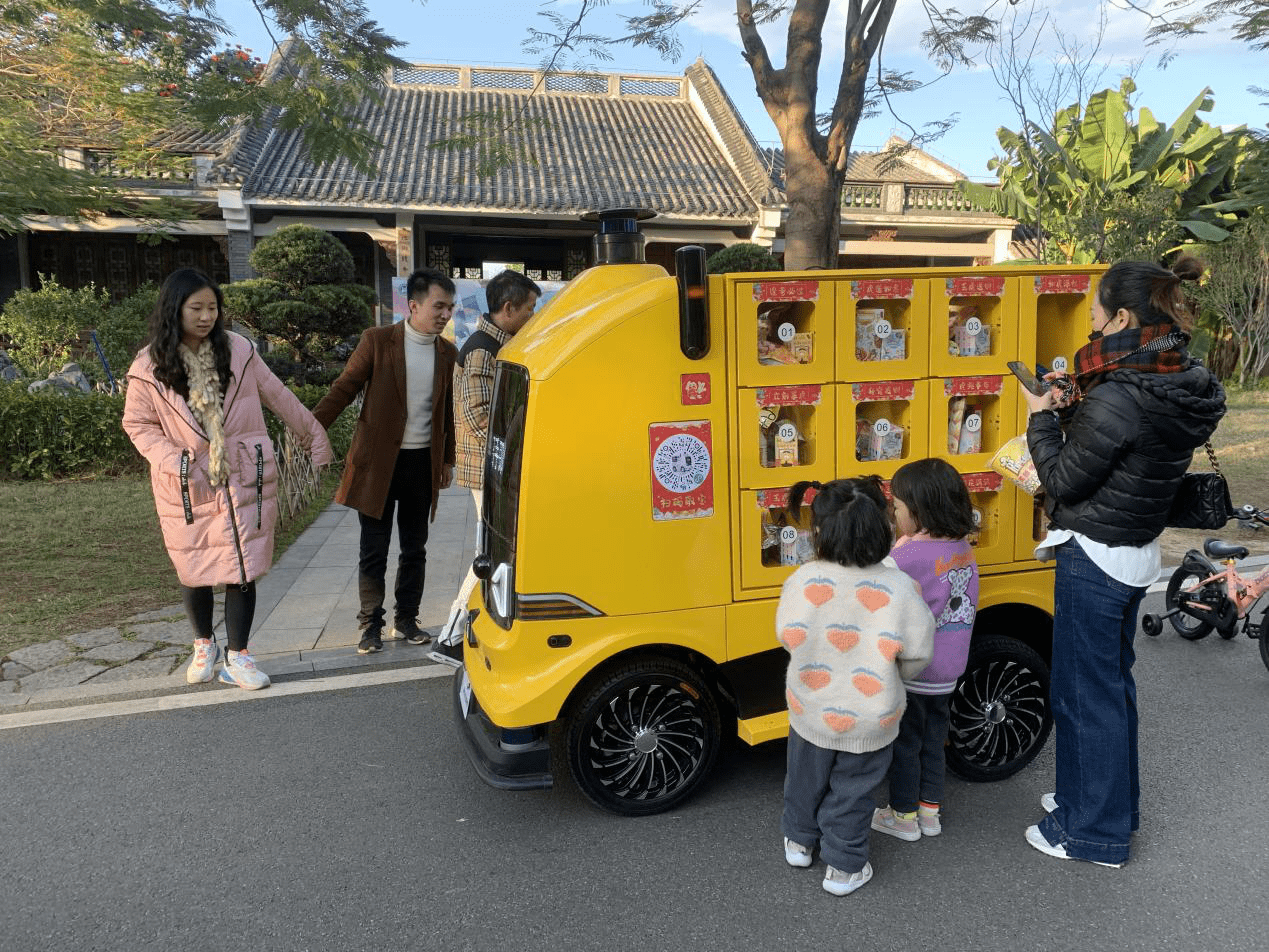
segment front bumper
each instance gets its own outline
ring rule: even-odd
[[[471,687],[464,667],[453,678],[453,711],[466,752],[480,778],[493,787],[508,790],[532,790],[549,789],[553,786],[549,740],[546,725],[528,730],[533,736],[519,743],[521,731],[512,732],[511,738],[504,738],[505,730],[489,721]],[[517,741],[512,749],[507,749],[512,738]]]

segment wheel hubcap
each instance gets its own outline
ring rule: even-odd
[[[1045,688],[1039,677],[1027,667],[1012,660],[998,660],[974,668],[958,685],[951,702],[951,734],[959,752],[966,760],[984,767],[998,767],[1022,757],[1036,744],[1043,732],[1047,705]]]
[[[706,725],[696,701],[675,682],[650,681],[634,685],[614,695],[598,712],[585,737],[585,758],[594,780],[613,796],[623,799],[646,801],[672,796],[695,777],[702,765],[706,748]]]

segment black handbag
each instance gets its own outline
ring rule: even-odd
[[[1235,514],[1227,482],[1221,471],[1210,442],[1205,445],[1213,469],[1212,473],[1185,473],[1167,517],[1167,526],[1175,528],[1213,530],[1223,528]]]

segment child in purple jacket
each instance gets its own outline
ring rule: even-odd
[[[966,666],[978,596],[978,571],[974,553],[967,538],[974,528],[973,511],[968,491],[958,472],[945,460],[934,458],[909,462],[898,470],[890,484],[899,539],[891,553],[898,566],[916,581],[936,621],[932,661],[919,675],[905,681],[908,702],[895,743],[889,776],[890,804],[874,812],[871,828],[909,842],[941,833],[939,811],[945,776],[944,748],[949,728],[950,695]]]

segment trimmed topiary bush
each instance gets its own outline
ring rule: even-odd
[[[707,259],[707,268],[710,274],[719,274],[735,272],[757,272],[782,270],[783,266],[770,252],[768,248],[752,243],[738,243],[716,252]]]

